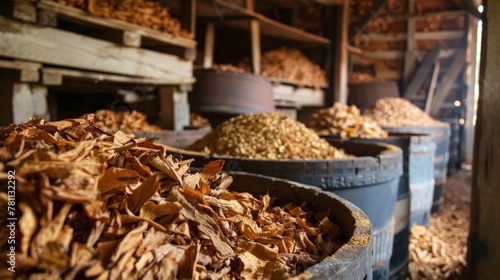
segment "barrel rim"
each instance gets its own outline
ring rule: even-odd
[[[271,182],[281,182],[285,184],[289,184],[292,187],[296,187],[317,192],[327,196],[338,201],[349,210],[355,223],[354,224],[354,230],[352,235],[347,242],[340,247],[334,254],[325,258],[321,262],[310,267],[298,277],[317,278],[325,275],[325,268],[320,265],[321,263],[325,262],[332,265],[335,264],[341,265],[345,267],[346,262],[357,262],[359,257],[366,253],[370,264],[371,264],[371,251],[370,251],[372,240],[372,226],[370,221],[364,212],[359,207],[345,199],[331,192],[325,191],[318,187],[284,179],[281,179],[269,176],[239,171],[230,171],[226,174],[233,176],[254,177],[268,180]],[[360,236],[368,237],[366,244],[361,244],[359,240],[355,237]]]

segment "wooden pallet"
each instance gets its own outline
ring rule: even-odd
[[[80,9],[59,4],[53,1],[43,0],[37,2],[25,0],[13,0],[1,8],[0,13],[5,16],[28,22],[38,23],[38,25],[54,27],[82,35],[102,40],[129,47],[143,48],[178,56],[184,59],[193,60],[196,58],[196,41],[189,39],[176,36],[116,19],[103,18],[91,15],[85,11]]]

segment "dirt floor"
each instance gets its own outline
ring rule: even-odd
[[[459,278],[466,263],[467,242],[470,220],[471,171],[460,170],[447,179],[444,192],[444,201],[439,212],[432,215],[428,228],[421,226],[415,226],[411,228],[410,245],[410,279],[455,279]]]

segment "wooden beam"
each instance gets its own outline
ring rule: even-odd
[[[403,81],[404,87],[409,86],[410,76],[414,70],[416,60],[415,55],[415,43],[416,21],[414,18],[409,18],[407,22],[406,37],[406,50],[404,58]],[[407,10],[409,14],[414,14],[416,11],[416,0],[407,0]]]
[[[213,65],[214,50],[215,38],[215,23],[211,22],[208,22],[206,27],[205,38],[204,50],[203,67],[206,68],[211,68]]]
[[[37,19],[37,12],[35,6],[33,2],[29,0],[11,0],[9,1],[4,1],[0,6],[0,14],[9,17],[17,19],[22,21],[35,23]]]
[[[375,0],[375,2],[370,10],[366,15],[357,22],[353,24],[349,27],[349,41],[352,41],[365,27],[368,23],[376,17],[377,17],[381,9],[386,6],[389,1],[390,0]]]
[[[189,125],[189,106],[187,96],[187,92],[180,91],[177,87],[173,86],[164,86],[159,88],[160,110],[160,124],[163,129],[167,129],[179,131],[184,129],[185,126]]]
[[[448,95],[453,85],[459,76],[462,72],[465,64],[465,60],[466,50],[464,49],[455,54],[455,56],[452,61],[444,77],[442,77],[441,81],[438,87],[437,87],[434,99],[431,105],[430,115],[438,115],[441,105],[444,101]]]
[[[185,78],[192,78],[192,62],[172,55],[159,53],[148,50],[118,46],[116,44],[48,27],[40,27],[14,21],[0,16],[0,47],[3,56],[68,67],[104,72],[150,78],[166,79]]]
[[[404,98],[409,99],[415,98],[418,94],[418,91],[421,89],[422,85],[432,69],[438,58],[439,54],[441,50],[441,46],[438,42],[434,47],[431,52],[429,52],[415,73],[408,82],[408,86],[405,89],[403,96]]]
[[[483,21],[483,28],[480,75],[479,87],[480,87],[474,148],[474,155],[471,200],[471,220],[467,254],[467,265],[464,279],[497,279],[500,274],[500,227],[500,204],[497,200],[500,196],[500,125],[500,115],[497,110],[500,106],[500,84],[497,79],[500,75],[500,57],[497,52],[500,48],[500,17],[500,1],[492,0],[484,0],[485,14]]]
[[[349,57],[348,49],[349,41],[348,37],[349,35],[349,28],[348,28],[350,8],[350,0],[344,0],[341,11],[340,17],[340,21],[338,25],[340,29],[339,34],[338,44],[334,44],[335,48],[335,56],[336,62],[334,70],[334,76],[333,80],[334,84],[334,102],[339,102],[343,104],[347,104],[348,92],[348,79]]]
[[[257,19],[249,19],[249,26],[251,37],[251,48],[252,68],[254,75],[260,75],[261,60],[261,56],[260,25]],[[245,0],[246,9],[249,11],[254,12],[254,0]]]
[[[427,113],[429,113],[431,108],[431,106],[434,96],[435,88],[436,90],[437,80],[439,75],[440,65],[439,61],[438,60],[435,64],[434,70],[432,76],[431,81],[428,92],[424,111]]]

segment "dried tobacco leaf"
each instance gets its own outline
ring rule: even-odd
[[[272,197],[267,195],[257,198],[248,193],[229,192],[228,188],[232,181],[231,175],[219,174],[223,165],[222,161],[210,162],[201,173],[192,174],[189,169],[190,160],[179,161],[175,156],[165,154],[165,148],[145,139],[133,139],[122,131],[111,135],[93,126],[92,115],[86,118],[47,123],[39,118],[22,125],[12,125],[0,131],[0,161],[3,173],[6,168],[15,170],[20,212],[19,229],[22,235],[17,263],[20,272],[30,275],[30,279],[92,278],[97,279],[220,279],[287,278],[296,275],[338,249],[341,229],[329,220],[330,211],[313,215],[305,205],[274,206]],[[0,249],[6,251],[8,231],[5,217],[0,214]],[[0,191],[0,206],[7,206],[7,193]]]

